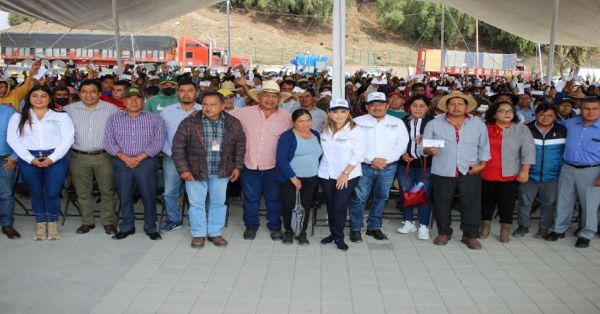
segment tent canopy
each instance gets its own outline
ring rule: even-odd
[[[427,0],[436,3],[445,3],[486,23],[536,43],[549,44],[552,25],[553,5],[554,1],[548,0]],[[576,46],[600,47],[600,0],[561,0],[560,3],[556,37],[556,44]]]
[[[0,9],[37,18],[41,20],[58,24],[74,29],[113,30],[112,0],[79,0],[75,1],[59,0],[54,1],[42,0],[0,0]],[[158,24],[189,13],[203,7],[210,6],[224,0],[172,0],[168,1],[150,0],[118,0],[119,27],[121,31],[134,32],[142,28]]]

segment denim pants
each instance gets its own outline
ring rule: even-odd
[[[60,211],[60,195],[68,170],[68,158],[66,155],[61,159],[56,161],[48,167],[44,168],[39,168],[19,159],[18,164],[23,178],[28,185],[31,196],[31,202],[36,222],[57,222]],[[35,156],[47,156],[51,154],[53,150],[47,151],[29,151]]]
[[[281,229],[281,206],[279,186],[280,186],[275,168],[267,170],[256,170],[244,169],[241,174],[241,182],[244,196],[243,211],[243,218],[246,228],[257,230],[260,225],[259,216],[259,211],[261,195],[264,194],[267,211],[267,226],[269,230],[277,230]]]
[[[12,170],[8,171],[4,169],[6,162],[3,158],[0,161],[0,226],[9,226],[13,225],[14,221],[13,213],[15,206],[15,201],[13,195],[12,196],[15,176],[16,168]]]
[[[375,230],[381,228],[383,212],[389,197],[389,193],[396,173],[397,163],[390,164],[385,168],[380,170],[372,168],[370,164],[362,163],[362,175],[359,179],[350,203],[350,221],[351,231],[360,231],[363,226],[363,219],[366,204],[372,192],[371,207],[367,222],[367,230]]]
[[[179,174],[171,157],[165,155],[163,159],[164,187],[164,191],[163,195],[165,208],[166,219],[166,223],[171,223],[182,224],[182,218],[181,209],[179,205],[179,199],[184,187],[184,181],[180,178]]]
[[[133,201],[135,187],[137,187],[144,206],[144,230],[147,234],[156,232],[156,216],[157,176],[157,163],[156,158],[149,158],[145,159],[135,168],[129,168],[119,159],[115,157],[113,160],[113,174],[116,187],[120,202],[120,212],[122,221],[119,226],[120,232],[127,232],[133,230],[135,225],[134,222],[135,219]]]
[[[204,237],[208,235],[209,237],[220,236],[225,223],[227,207],[225,204],[226,198],[227,186],[229,178],[220,178],[215,175],[210,175],[207,181],[185,181],[185,187],[188,195],[190,206],[188,215],[191,229],[191,233],[193,237]],[[207,194],[209,199],[208,214],[206,208],[206,202]]]
[[[327,208],[328,222],[330,233],[334,238],[336,240],[344,240],[344,226],[346,223],[347,212],[350,200],[351,197],[360,178],[354,178],[348,181],[347,187],[342,189],[337,189],[336,184],[338,180],[320,178],[320,182],[325,196]]]
[[[413,221],[414,208],[417,208],[418,214],[419,225],[424,226],[428,226],[430,221],[431,205],[432,196],[431,195],[430,172],[431,168],[427,168],[425,173],[426,179],[423,178],[423,168],[409,167],[408,178],[406,176],[405,166],[399,165],[397,169],[397,176],[400,187],[405,187],[407,191],[417,183],[425,180],[425,185],[424,187],[428,200],[427,204],[411,207],[402,207],[404,221]]]
[[[557,181],[543,182],[538,183],[530,180],[528,182],[520,185],[519,190],[518,213],[518,223],[520,227],[530,228],[530,218],[533,202],[537,194],[538,197],[540,214],[539,230],[548,231],[553,226],[554,212],[556,207]]]

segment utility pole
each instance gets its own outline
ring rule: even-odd
[[[442,7],[441,26],[441,59],[440,72],[440,76],[444,73],[445,63],[444,41],[444,37],[445,19],[445,3],[442,3]]]

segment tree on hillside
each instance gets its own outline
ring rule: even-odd
[[[20,15],[16,13],[9,13],[8,17],[8,21],[10,26],[15,26],[24,23],[30,22],[34,22],[36,19],[32,17],[21,15]]]
[[[594,48],[585,47],[567,46],[558,45],[556,48],[557,55],[555,59],[556,60],[561,74],[565,73],[566,69],[569,69],[568,75],[574,75],[578,73],[581,65],[589,61],[589,58],[599,51]]]
[[[324,21],[331,16],[333,8],[333,0],[232,0],[232,4],[244,7],[248,9],[253,9],[270,13],[291,14],[315,16]],[[347,5],[349,6],[354,4],[356,0],[346,0]]]

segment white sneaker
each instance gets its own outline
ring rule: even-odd
[[[402,227],[398,228],[397,231],[398,232],[402,234],[406,234],[417,231],[417,229],[415,225],[411,222],[409,221],[405,221]]]
[[[429,235],[429,229],[426,227],[428,226],[421,225],[418,229],[418,234],[417,238],[420,240],[429,240],[430,236]]]

